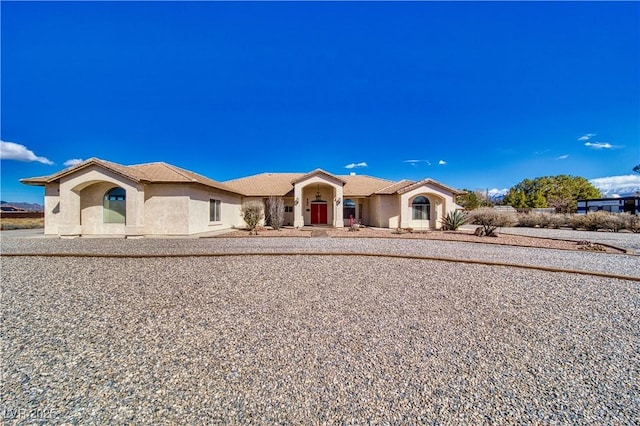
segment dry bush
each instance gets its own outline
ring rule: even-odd
[[[44,218],[2,218],[0,221],[0,229],[3,230],[28,229],[44,228]]]
[[[608,213],[607,215],[603,215],[601,219],[601,224],[600,229],[604,229],[610,231],[617,232],[620,230],[625,228],[626,223],[625,219],[622,214]]]
[[[515,226],[518,222],[518,219],[515,213],[507,211],[501,211],[490,208],[481,208],[475,210],[470,213],[470,218],[472,223],[482,226],[483,235],[490,236],[496,236],[496,230],[501,227]]]
[[[263,206],[264,208],[262,201],[253,200],[246,203],[242,205],[241,210],[243,218],[251,235],[254,232],[257,236],[257,231],[256,227],[264,217]]]
[[[636,215],[628,213],[623,213],[622,216],[625,222],[625,229],[626,229],[634,233],[640,233],[640,215]]]
[[[571,226],[575,229],[584,229],[592,231],[596,231],[600,229],[613,231],[615,232],[625,228],[626,224],[624,216],[625,215],[603,211],[599,211],[595,212],[590,212],[586,214],[573,215],[571,219]]]
[[[269,223],[275,231],[281,228],[284,221],[284,203],[283,199],[279,197],[271,196],[268,200],[268,211]]]
[[[518,215],[517,220],[518,218],[518,226],[523,227],[527,227],[534,228],[541,225],[541,215],[537,213],[524,213]]]

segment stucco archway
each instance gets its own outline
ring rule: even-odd
[[[336,177],[321,171],[315,171],[294,182],[294,197],[296,203],[294,209],[294,226],[299,227],[313,225],[325,225],[337,227],[343,227],[342,206],[341,207],[344,182]]]

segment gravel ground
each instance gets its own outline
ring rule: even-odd
[[[365,238],[361,239],[343,238],[283,238],[222,238],[200,239],[142,239],[136,240],[114,239],[84,239],[64,240],[56,238],[3,238],[1,244],[2,253],[83,253],[106,254],[158,254],[187,253],[314,252],[389,253],[498,262],[600,272],[640,277],[640,256],[602,253],[596,252],[538,249],[523,247],[503,246],[492,244],[469,244],[458,242],[433,240]]]
[[[150,259],[2,257],[2,320],[1,324],[2,374],[0,397],[6,423],[128,424],[246,424],[250,423],[341,424],[636,424],[640,418],[640,282],[500,267],[419,260],[297,255],[282,257],[245,256],[217,258]],[[49,248],[61,249],[58,243],[104,251],[141,249],[161,251],[198,250],[222,249],[254,249],[253,240],[220,239],[193,246],[174,240],[138,241],[108,240],[38,240]],[[636,258],[575,252],[583,260]],[[457,243],[456,252],[491,248]],[[441,242],[427,241],[420,248],[446,250]],[[388,250],[411,247],[418,241],[400,241]],[[12,249],[35,249],[17,244]],[[370,240],[381,250],[382,241]]]
[[[511,227],[513,228],[501,228],[501,233],[506,234],[528,236],[547,238],[557,238],[567,240],[579,241],[584,240],[606,244],[631,250],[635,253],[640,254],[640,234],[636,234],[629,232],[618,232],[588,231],[564,229],[553,229],[531,228]],[[476,225],[465,225],[462,229],[475,229]]]

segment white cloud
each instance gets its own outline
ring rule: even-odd
[[[588,133],[578,138],[579,141],[587,141],[593,137],[597,135],[593,133]]]
[[[13,160],[29,162],[39,162],[43,164],[50,165],[55,164],[45,157],[40,157],[35,155],[34,152],[28,149],[23,145],[11,142],[0,141],[0,159],[7,160]]]
[[[614,147],[609,143],[605,142],[596,142],[590,143],[592,142],[586,142],[584,145],[591,148],[596,149],[610,149]]]
[[[424,163],[423,162],[430,166],[431,164],[432,163],[428,160],[403,160],[403,162],[408,163],[415,167],[416,166],[420,163]]]
[[[447,162],[443,160],[439,160],[438,164],[441,165],[446,165],[447,163]]]
[[[369,165],[365,162],[361,162],[359,163],[352,163],[345,166],[345,168],[350,169],[357,168],[366,167]]]
[[[563,155],[562,155],[558,157],[556,157],[556,160],[563,160],[568,158],[570,156],[567,154]]]
[[[636,192],[640,192],[640,175],[624,175],[620,176],[614,176],[591,179],[590,183],[601,191],[604,196],[615,196],[621,194],[633,194]]]
[[[68,167],[77,165],[83,161],[83,159],[69,159],[63,163],[63,165]]]

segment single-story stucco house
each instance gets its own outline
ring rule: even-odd
[[[311,225],[348,226],[350,218],[365,225],[387,228],[408,227],[423,229],[439,229],[441,217],[456,208],[455,199],[461,192],[429,178],[418,182],[407,180],[396,182],[364,175],[335,175],[319,169],[306,173],[264,173],[223,182],[218,182],[193,172],[162,162],[127,166],[95,158],[91,158],[76,165],[49,176],[21,179],[24,184],[45,187],[45,234],[64,236],[97,235],[122,235],[130,237],[149,235],[188,235],[245,226],[241,213],[241,205],[250,200],[266,200],[271,196],[282,197],[285,207],[285,225],[300,227]]]

